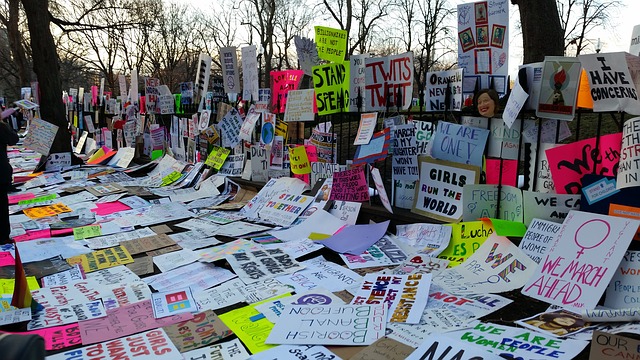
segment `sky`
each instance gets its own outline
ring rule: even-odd
[[[633,27],[640,24],[640,0],[619,0],[622,4],[622,6],[614,10],[611,16],[611,22],[615,28],[602,29],[598,29],[587,35],[596,44],[599,37],[601,45],[601,52],[611,52],[628,51]],[[518,7],[510,4],[510,28],[511,30],[509,54],[509,72],[513,79],[517,73],[518,67],[522,62],[523,55],[522,42],[522,38],[517,26],[519,22],[519,14]],[[196,7],[202,9],[211,9],[211,4],[210,0],[192,0],[191,4]],[[473,2],[468,0],[449,0],[451,5],[455,6],[462,3]],[[312,25],[326,25],[326,22],[320,20]]]

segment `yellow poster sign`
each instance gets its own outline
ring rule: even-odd
[[[306,150],[304,146],[289,146],[289,158],[292,172],[297,175],[302,175],[311,173],[311,168],[310,164]]]
[[[347,31],[321,26],[315,26],[315,38],[318,55],[320,58],[332,62],[340,62],[344,61],[347,45]]]
[[[473,221],[467,222],[445,224],[452,227],[452,233],[450,242],[448,247],[440,254],[437,257],[441,259],[450,260],[449,267],[454,267],[459,265],[472,255],[494,231],[491,225],[482,221]]]

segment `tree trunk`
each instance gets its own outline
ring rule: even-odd
[[[65,107],[62,101],[62,93],[59,63],[55,43],[50,30],[50,15],[48,9],[48,0],[21,0],[27,17],[32,49],[33,67],[39,83],[40,93],[40,112],[42,119],[58,126],[59,129],[51,147],[51,153],[66,152],[71,152],[71,139],[65,112]]]
[[[18,69],[18,77],[20,82],[19,86],[30,86],[30,71],[22,41],[22,37],[19,28],[19,19],[20,7],[19,9],[20,0],[9,0],[9,14],[7,30],[8,40],[14,62]]]
[[[524,64],[535,62],[543,61],[545,56],[561,56],[564,54],[563,33],[557,9],[556,0],[511,0],[512,4],[518,5],[519,9],[523,36],[524,60]]]

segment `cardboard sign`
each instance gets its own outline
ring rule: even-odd
[[[84,272],[87,273],[120,265],[133,263],[133,259],[125,247],[121,246],[117,246],[115,247],[94,251],[88,254],[85,254],[68,258],[67,261],[70,265],[79,264],[82,266]]]
[[[333,182],[329,200],[336,200],[360,202],[369,200],[369,193],[366,178],[364,172],[364,168],[356,168],[354,169],[333,173]]]
[[[426,90],[424,96],[425,111],[429,112],[436,111],[460,111],[462,108],[463,98],[462,94],[463,80],[463,68],[453,70],[443,71],[427,72],[426,77]],[[445,101],[447,94],[447,89],[451,93],[449,105]]]
[[[637,276],[640,275],[640,251],[627,250],[607,288],[605,302],[606,308],[621,309],[627,309],[637,307],[640,300],[640,295],[636,292],[637,286],[636,287]]]
[[[258,250],[232,254],[227,256],[227,260],[240,279],[247,284],[253,283],[274,277],[280,275],[294,272],[303,268],[301,264],[294,260],[291,256],[280,249],[268,249],[264,250]]]
[[[332,345],[369,345],[385,335],[387,312],[385,305],[330,305],[324,306],[292,305],[291,307],[287,307],[281,318],[273,328],[266,341],[271,344]],[[329,336],[330,332],[336,335]]]
[[[392,169],[392,174],[394,179],[412,181],[418,180],[417,148],[416,145],[416,127],[412,124],[406,125],[394,126],[392,132],[393,146]]]
[[[243,121],[241,116],[238,111],[233,107],[223,118],[221,122],[217,126],[219,131],[222,138],[222,146],[224,147],[233,148],[239,143],[240,139],[240,130],[242,126]]]
[[[271,222],[281,226],[290,226],[304,211],[313,201],[314,197],[310,196],[298,195],[285,193],[281,193],[271,198],[259,212],[259,215],[261,219]]]
[[[309,142],[310,144],[315,146],[317,151],[318,159],[319,162],[330,163],[336,163],[338,151],[337,150],[337,141],[338,137],[337,134],[333,133],[320,132],[320,131],[314,128],[310,137]]]
[[[303,70],[286,70],[284,71],[273,71],[270,73],[272,94],[271,95],[271,105],[274,113],[283,113],[286,109],[287,98],[289,90],[297,90],[304,74]]]
[[[420,177],[417,183],[413,206],[411,211],[425,216],[444,221],[458,221],[462,218],[463,212],[463,200],[462,191],[464,186],[476,184],[479,180],[479,168],[473,166],[438,160],[425,156],[420,156],[418,160],[420,172]]]
[[[411,106],[412,98],[414,77],[413,56],[413,52],[409,52],[401,54],[379,58],[365,58],[365,111],[383,111],[389,108],[407,109]]]
[[[624,358],[631,359],[640,356],[640,341],[632,338],[608,333],[597,330],[593,332],[590,351],[589,360],[612,360]]]
[[[523,294],[569,309],[581,310],[594,308],[618,266],[626,250],[637,230],[640,221],[575,211],[571,211],[567,217],[545,256],[533,275],[522,290]],[[586,276],[587,268],[592,277]]]
[[[69,152],[67,153],[60,153],[50,154],[47,159],[46,166],[46,171],[58,171],[63,169],[63,168],[71,166],[71,153]]]
[[[313,67],[313,78],[318,115],[325,115],[347,111],[349,104],[349,90],[348,86],[349,72],[349,62],[332,63]]]
[[[267,151],[265,148],[259,145],[251,145],[251,175],[252,181],[263,182],[267,182],[268,180],[269,161]]]
[[[193,297],[191,289],[187,287],[182,289],[153,293],[151,298],[153,309],[154,318],[159,319],[183,313],[193,313],[197,311],[197,305]]]
[[[369,165],[370,169],[371,176],[374,181],[374,184],[378,193],[379,198],[386,210],[393,214],[393,210],[386,191],[379,168],[375,168]]]
[[[360,54],[356,55],[354,54],[349,57],[350,64],[349,79],[349,93],[350,97],[349,102],[349,112],[359,112],[363,110],[365,102],[365,60],[368,56],[368,54]]]
[[[244,162],[244,154],[237,155],[229,155],[217,174],[225,176],[229,176],[236,177],[241,176],[243,168]]]
[[[497,118],[490,118],[490,134],[487,155],[498,158],[517,160],[520,146],[520,138],[521,134],[520,130],[522,121],[508,126],[503,119]]]
[[[638,176],[640,173],[640,166],[637,159],[640,158],[640,152],[635,150],[640,147],[640,117],[636,117],[625,121],[623,129],[621,150],[617,178],[617,188],[619,189],[628,187],[639,186],[640,182]]]
[[[240,139],[247,141],[252,141],[252,136],[257,122],[260,118],[262,113],[256,110],[255,106],[251,105],[242,125],[240,131]]]
[[[632,56],[624,52],[617,52],[615,53],[599,53],[579,56],[580,61],[587,74],[589,82],[591,99],[593,100],[593,110],[596,112],[613,111],[626,112],[632,114],[640,114],[640,101],[638,98],[637,90],[632,76],[630,70],[636,71],[640,65],[640,60],[636,56]]]
[[[262,124],[260,134],[260,144],[266,148],[270,148],[274,140],[275,134],[276,119],[275,114],[269,113],[264,113],[262,117]]]
[[[221,147],[214,146],[210,152],[204,164],[214,168],[212,169],[220,170],[229,155],[231,151],[230,149]]]
[[[575,58],[566,57],[546,56],[543,66],[542,79],[538,104],[536,111],[536,116],[543,118],[548,118],[569,121],[573,119],[575,113],[576,103],[579,81],[581,74],[581,63]]]
[[[494,233],[494,229],[483,221],[473,221],[447,225],[452,228],[451,235],[451,239],[448,247],[441,252],[437,257],[443,259],[450,261],[449,267],[453,267],[461,264],[473,254],[483,244],[486,239]]]
[[[302,175],[311,173],[311,168],[309,160],[305,146],[289,146],[289,158],[291,165],[291,172],[298,175]]]
[[[236,47],[225,47],[220,49],[220,60],[222,67],[224,90],[227,93],[233,93],[237,94],[240,93],[240,83],[238,69],[237,51]]]
[[[388,150],[390,145],[390,128],[386,128],[374,134],[368,144],[358,146],[353,161],[353,166],[359,166],[366,163],[371,164],[376,162],[385,160],[388,154]]]
[[[241,48],[242,64],[242,68],[243,72],[242,76],[243,80],[243,85],[242,98],[251,101],[258,101],[259,81],[259,77],[257,55],[257,49],[256,45],[250,45]]]
[[[520,113],[520,111],[526,103],[529,95],[522,87],[518,78],[516,81],[503,112],[503,118],[504,122],[508,128],[512,128],[512,127]]]
[[[427,304],[431,275],[414,274],[410,275],[386,275],[366,274],[364,280],[351,302],[352,305],[373,304],[386,304],[389,310],[388,321],[411,324],[415,324],[419,322],[423,311]]]
[[[551,242],[560,229],[560,224],[549,221],[538,219],[533,219],[528,228],[519,245],[519,248],[535,262],[539,264],[543,257],[547,252]]]
[[[465,186],[462,193],[463,205],[463,221],[473,221],[482,218],[495,218],[512,221],[523,222],[523,198],[522,193],[518,188],[506,185],[499,188],[497,185],[476,184]],[[500,205],[498,214],[498,201]]]
[[[435,277],[434,281],[457,295],[464,295],[505,292],[522,287],[529,279],[535,269],[536,263],[523,253],[507,238],[503,236],[498,236],[494,233],[461,265],[444,271]]]
[[[49,152],[57,133],[59,127],[53,124],[38,118],[34,118],[30,122],[26,136],[23,141],[23,146],[45,156],[49,155]]]
[[[345,57],[347,49],[347,44],[348,32],[345,30],[336,29],[322,26],[315,26],[315,38],[318,56],[322,59],[331,62],[342,62]]]
[[[427,145],[428,145],[434,133],[435,127],[432,122],[422,121],[414,121],[416,128],[416,141],[417,153],[422,155],[429,154]]]
[[[435,134],[431,140],[432,148],[431,155],[437,159],[444,160],[481,167],[484,150],[490,131],[488,130],[442,121],[439,121]]]
[[[614,133],[597,138],[592,138],[583,140],[569,144],[555,147],[546,151],[551,173],[554,181],[556,190],[558,194],[579,194],[582,187],[581,179],[584,174],[593,173],[610,176],[614,176],[620,159],[620,145],[622,141],[622,133]],[[598,141],[598,147],[596,150],[596,141]]]
[[[477,85],[477,89],[493,88],[500,94],[505,94],[509,85],[507,80],[508,70],[510,29],[509,24],[509,1],[501,0],[490,3],[484,1],[463,3],[458,5],[457,10],[458,66],[464,70],[464,84],[463,91],[469,95]]]
[[[580,195],[571,195],[549,194],[527,191],[523,191],[524,224],[529,225],[534,218],[561,223],[570,210],[580,210]]]
[[[135,255],[165,247],[177,244],[168,235],[164,234],[159,234],[161,235],[156,235],[139,238],[120,242],[120,245],[127,250],[128,253]]]
[[[367,113],[361,114],[359,127],[355,138],[354,145],[363,145],[369,143],[374,132],[375,128],[377,124],[377,113],[376,112],[372,113]]]
[[[481,347],[470,345],[462,341],[453,339],[445,335],[431,335],[409,356],[405,359],[410,360],[421,360],[430,357],[434,359],[438,358],[443,359],[449,356],[454,356],[450,359],[456,358],[461,359],[488,360],[499,360],[504,358],[497,355],[491,354],[486,351]]]
[[[114,360],[124,358],[133,358],[143,360],[154,360],[152,359],[170,360],[183,357],[162,329],[155,329],[129,337],[112,340],[107,342],[67,351],[47,357],[53,360],[69,360],[80,357],[90,359],[99,356],[103,359],[108,360]]]
[[[313,89],[307,89],[303,90],[293,90],[289,91],[287,101],[284,118],[284,122],[313,121],[315,118],[314,112],[315,106],[315,93]]]

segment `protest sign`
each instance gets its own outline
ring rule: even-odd
[[[550,248],[534,273],[522,290],[523,294],[557,305],[569,310],[593,309],[607,286],[635,233],[640,222],[635,220],[607,216],[576,211],[571,211],[564,221],[558,234],[550,245]]]
[[[510,29],[509,24],[509,1],[501,0],[489,3],[484,1],[459,4],[457,8],[458,19],[457,23],[458,51],[458,66],[464,70],[464,84],[463,91],[467,94],[472,94],[474,88],[482,89],[493,88],[500,94],[506,94],[509,84],[507,77],[509,73],[508,69]]]
[[[432,150],[431,154],[435,159],[447,160],[459,163],[472,165],[478,167],[482,166],[482,158],[484,150],[490,131],[483,129],[441,121],[439,121],[436,131],[431,140]]]
[[[340,254],[340,256],[347,266],[351,269],[372,268],[370,267],[397,265],[402,263],[409,257],[406,251],[402,248],[393,240],[394,236],[390,235],[384,235],[381,239],[371,246],[357,255],[346,254]]]
[[[65,305],[55,305],[36,310],[32,315],[32,319],[27,325],[27,330],[32,330],[62,325],[99,318],[106,317],[106,311],[101,300],[96,300],[90,302]]]
[[[518,78],[516,78],[515,84],[503,111],[503,115],[502,115],[505,125],[510,129],[512,127],[521,111],[528,99],[529,95],[522,87]]]
[[[23,141],[23,146],[45,156],[49,155],[49,152],[57,133],[59,127],[53,124],[38,118],[34,118],[30,122],[26,136]]]
[[[434,111],[460,111],[462,108],[463,68],[453,70],[443,71],[427,72],[426,77],[426,90],[424,96],[425,111],[429,112]],[[446,104],[447,91],[450,91],[450,102]]]
[[[345,57],[347,49],[347,44],[348,32],[345,30],[337,29],[321,26],[315,26],[315,40],[317,48],[317,51],[319,58],[332,62],[342,62]]]
[[[270,199],[258,213],[261,219],[271,222],[281,226],[290,226],[304,211],[313,201],[313,197],[309,196],[299,195],[284,193],[280,193]]]
[[[581,179],[584,174],[595,173],[602,175],[614,176],[620,159],[620,152],[622,140],[622,133],[615,133],[594,138],[587,139],[556,147],[546,150],[546,154],[548,159],[550,170],[557,194],[579,194],[582,187]]]
[[[315,93],[313,89],[306,89],[302,90],[291,90],[288,94],[284,118],[284,122],[310,121],[314,121],[315,97]]]
[[[325,115],[347,111],[349,104],[349,86],[348,82],[349,76],[349,62],[341,63],[332,63],[313,67],[313,78],[315,93],[315,97],[318,115]]]
[[[640,208],[631,206],[627,206],[610,203],[609,206],[609,210],[608,215],[634,219],[640,220]],[[634,238],[634,240],[640,240],[640,227]]]
[[[420,360],[430,358],[434,359],[437,358],[443,359],[449,356],[454,356],[451,358],[482,360],[499,360],[504,358],[497,355],[491,354],[485,351],[482,347],[470,345],[462,341],[454,339],[445,335],[431,335],[423,341],[416,350],[407,357],[407,360]]]
[[[637,278],[640,273],[640,251],[627,250],[624,255],[607,288],[605,302],[606,308],[619,309],[625,309],[637,307],[640,302],[640,296],[637,291]]]
[[[349,102],[349,112],[357,112],[362,111],[365,103],[365,60],[368,56],[368,54],[360,54],[356,55],[354,54],[349,57],[350,64],[349,79],[349,93],[350,97]]]
[[[355,225],[359,214],[360,208],[362,204],[358,202],[342,201],[334,201],[329,213],[339,219],[351,225]]]
[[[431,275],[427,274],[397,275],[385,275],[367,274],[351,302],[352,305],[373,304],[385,304],[388,308],[388,321],[411,324],[415,324],[419,322],[423,311],[427,304]]]
[[[269,161],[266,149],[259,145],[251,145],[250,151],[251,153],[251,177],[252,181],[261,182],[267,182],[269,178],[268,177],[268,165]]]
[[[258,75],[257,49],[256,45],[250,45],[241,48],[243,79],[243,87],[242,98],[251,101],[257,101],[258,99],[259,80]]]
[[[220,61],[222,66],[222,70],[224,87],[224,91],[227,93],[233,93],[237,94],[240,93],[240,83],[238,69],[237,51],[236,47],[224,47],[220,49]]]
[[[520,138],[521,134],[520,130],[521,126],[521,122],[517,122],[508,128],[503,119],[497,118],[490,118],[490,134],[488,144],[487,156],[506,159],[517,160],[520,146]]]
[[[331,262],[327,261],[321,256],[302,262],[306,268],[291,274],[277,277],[280,282],[293,286],[297,294],[320,289],[326,289],[333,292],[347,289],[357,285],[362,282],[363,277],[350,270]]]
[[[432,122],[424,121],[414,121],[416,128],[416,141],[417,153],[421,155],[429,154],[428,145],[433,135],[435,128],[434,124]]]
[[[257,306],[268,301],[278,299],[285,296],[281,295],[260,302],[236,309],[220,315],[219,317],[243,343],[247,347],[250,352],[254,354],[275,347],[264,343],[274,326],[266,317],[256,318],[253,317],[261,314],[254,308]]]
[[[274,139],[275,133],[275,127],[276,119],[275,114],[269,113],[264,113],[262,117],[262,124],[260,134],[260,144],[265,147],[270,148]]]
[[[454,268],[448,269],[434,277],[433,281],[457,295],[464,295],[507,292],[522,287],[529,279],[535,269],[536,263],[521,251],[507,238],[503,236],[498,236],[494,233],[463,263]]]
[[[220,169],[229,155],[231,150],[227,148],[225,148],[214,146],[210,152],[204,164],[214,168],[212,169],[220,170]]]
[[[552,241],[557,233],[560,229],[560,224],[549,221],[538,219],[533,219],[528,228],[519,245],[519,248],[535,262],[539,264],[543,257],[547,252]]]
[[[222,146],[232,148],[236,146],[240,140],[240,130],[242,126],[243,121],[241,116],[238,111],[234,107],[224,115],[221,122],[217,126],[218,130],[220,131],[220,135],[222,139]]]
[[[392,274],[397,275],[422,274],[431,274],[432,276],[436,276],[446,268],[449,263],[448,260],[439,259],[425,254],[416,253],[414,256],[406,260],[395,268],[393,269]]]
[[[88,225],[90,226],[86,226],[78,227],[73,229],[73,235],[75,240],[80,240],[88,238],[95,237],[102,235],[101,225]]]
[[[365,58],[365,111],[383,111],[389,108],[407,109],[411,105],[413,89],[413,52],[409,52],[401,54],[378,58]]]
[[[635,72],[640,65],[640,59],[625,52],[616,52],[614,53],[598,53],[578,56],[581,64],[586,72],[590,89],[590,96],[593,101],[593,111],[598,112],[613,111],[626,112],[632,114],[640,114],[640,102],[637,91],[631,71]]]
[[[163,329],[179,351],[183,353],[190,350],[205,346],[222,339],[232,334],[230,330],[217,316],[212,310],[196,313],[192,319],[171,325],[163,327]]]
[[[113,360],[125,358],[133,358],[143,360],[170,360],[178,358],[182,356],[162,329],[156,329],[124,338],[117,339],[102,343],[64,352],[47,357],[53,360],[67,360],[80,357],[89,359],[99,357],[106,360]]]
[[[311,184],[315,184],[319,179],[333,177],[333,173],[346,170],[346,166],[333,163],[326,162],[322,162],[318,161],[319,162],[311,162]]]
[[[101,250],[97,250],[87,254],[67,258],[67,262],[71,265],[80,264],[84,272],[87,273],[120,265],[133,263],[133,259],[131,255],[124,246],[118,246]]]
[[[393,133],[392,137],[393,141],[392,172],[393,178],[400,180],[414,181],[418,179],[417,149],[416,144],[416,127],[412,124],[408,124],[406,125],[394,126],[392,131]]]
[[[384,185],[381,174],[380,175],[380,170],[369,165],[370,169],[371,175],[374,181],[374,184],[378,193],[379,198],[386,210],[393,214],[393,211],[386,191]]]
[[[612,360],[624,358],[631,359],[640,355],[640,341],[632,338],[608,333],[597,330],[593,332],[590,351],[589,360]]]
[[[529,191],[523,191],[524,224],[529,225],[534,218],[561,223],[570,210],[580,210],[580,195],[556,194],[548,194]]]
[[[463,221],[473,221],[482,218],[495,218],[512,221],[522,222],[523,218],[523,199],[522,192],[516,187],[504,185],[500,187],[497,185],[483,184],[467,185],[463,188],[462,197],[463,201],[462,214]],[[498,202],[499,204],[499,214],[498,211]]]
[[[46,166],[46,171],[59,171],[66,167],[71,166],[71,152],[61,153],[50,154],[47,159]]]
[[[301,264],[280,249],[267,249],[263,250],[257,250],[231,254],[225,257],[238,276],[244,283],[249,284],[284,274],[291,273],[304,268]]]
[[[271,95],[271,105],[274,113],[281,113],[285,112],[288,93],[291,90],[297,90],[304,74],[303,70],[287,70],[283,71],[273,71],[270,73],[272,94]]]
[[[423,253],[434,257],[447,247],[450,240],[452,231],[451,226],[447,226],[435,224],[419,223],[414,223],[416,224],[396,225],[396,233],[400,240]],[[437,254],[433,253],[437,251]]]
[[[166,234],[161,234],[159,235],[155,235],[139,238],[129,240],[120,242],[120,245],[126,249],[131,255],[135,255],[154,250],[177,244]]]
[[[311,135],[309,139],[309,143],[315,146],[317,151],[318,159],[319,162],[330,163],[335,163],[337,160],[338,151],[337,148],[337,142],[338,136],[334,133],[330,133],[322,132],[314,128]]]
[[[622,141],[617,178],[617,187],[618,189],[640,185],[640,180],[637,178],[640,173],[640,166],[637,159],[640,157],[640,152],[636,151],[636,149],[640,148],[640,117],[636,117],[625,121],[623,129]]]
[[[255,106],[251,106],[249,109],[240,129],[240,139],[251,142],[252,136],[257,122],[260,118],[262,113],[256,110]]]
[[[518,178],[518,160],[489,159],[485,159],[486,167],[486,184],[498,184],[512,186],[516,187]]]
[[[298,175],[302,175],[311,173],[311,168],[308,155],[305,146],[289,146],[289,158],[291,165],[291,172]]]
[[[477,323],[473,328],[453,331],[447,334],[466,343],[468,345],[483,347],[485,350],[497,355],[503,355],[508,358],[519,357],[526,359],[560,359],[558,358],[574,359],[590,342],[570,339],[562,339],[526,329],[512,327],[499,325],[492,323]],[[496,348],[490,344],[501,344]]]
[[[46,350],[61,350],[65,348],[81,344],[80,334],[78,324],[69,324],[60,326],[41,329],[26,332],[26,334],[33,334],[41,336],[44,340]]]
[[[429,217],[445,221],[458,221],[462,218],[463,212],[463,198],[462,191],[464,186],[476,184],[479,180],[479,168],[468,165],[433,159],[426,156],[419,156],[418,161],[420,172],[420,177],[417,183],[415,192],[414,203],[411,211]]]
[[[193,297],[191,289],[189,287],[175,290],[153,293],[151,298],[154,317],[158,319],[167,317],[183,313],[193,313],[198,310],[197,305]]]
[[[451,238],[448,246],[436,257],[450,261],[449,267],[453,267],[459,265],[472,255],[482,244],[488,237],[494,233],[494,229],[483,221],[472,221],[446,225],[452,227]]]
[[[237,155],[229,155],[217,174],[221,175],[228,176],[236,177],[241,175],[242,173],[244,162],[244,154]]]
[[[388,154],[388,150],[390,145],[390,128],[386,128],[374,134],[368,144],[360,145],[357,147],[353,162],[353,166],[359,166],[367,163],[372,164],[372,163],[385,160]]]
[[[333,182],[329,200],[337,200],[361,202],[369,200],[369,193],[366,178],[364,172],[364,168],[357,168],[338,172],[334,172],[333,177]]]
[[[329,305],[323,306],[293,305],[285,310],[280,319],[273,328],[266,341],[267,343],[276,344],[333,345],[369,345],[385,335],[387,310],[385,305]]]
[[[361,114],[360,122],[358,130],[355,138],[354,145],[361,145],[369,143],[374,132],[375,128],[377,124],[377,113],[375,112],[373,113],[367,113]]]
[[[575,107],[581,70],[581,63],[575,58],[568,57],[546,56],[543,66],[542,77],[540,92],[536,113],[537,117],[555,119],[569,121],[573,119],[575,112]]]
[[[320,61],[318,54],[316,43],[311,39],[294,35],[294,42],[298,59],[299,66],[303,70],[305,75],[312,76],[312,67],[318,65]]]

